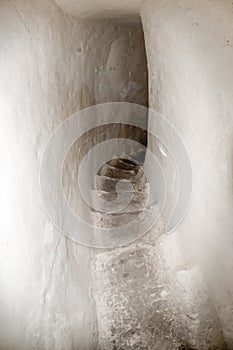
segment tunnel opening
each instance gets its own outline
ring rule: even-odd
[[[102,58],[102,65],[104,61],[105,70],[100,66],[95,66],[95,97],[94,99],[95,103],[115,102],[121,102],[132,103],[148,107],[148,70],[144,34],[140,16],[136,14],[135,15],[115,17],[110,17],[103,19],[99,22],[103,29],[103,33],[111,33],[111,37],[105,38],[105,44],[103,41],[103,51],[106,44],[105,53]],[[128,125],[119,123],[120,124],[108,125],[105,129],[105,136],[101,129],[93,131],[99,136],[98,142],[102,141],[104,136],[105,139],[116,138],[130,139],[140,143],[143,147],[132,150],[132,156],[141,163],[145,158],[145,148],[147,145],[147,136],[148,114],[141,115],[143,128],[140,128],[133,125],[134,120],[134,116],[127,116]],[[117,118],[114,123],[118,122]]]
[[[107,99],[102,95],[96,101],[105,102],[122,102],[138,104],[143,106],[148,107],[148,72],[146,52],[144,34],[140,15],[135,14],[133,15],[114,17],[107,17],[102,19],[100,23],[104,26],[104,31],[109,30],[113,27],[115,32],[115,36],[113,35],[106,59],[106,77],[109,82],[108,89],[110,94]],[[128,120],[128,124],[110,124],[101,131],[101,127],[93,130],[94,135],[100,135],[97,142],[103,142],[103,140],[118,138],[124,140],[131,140],[136,142],[131,148],[127,146],[127,142],[124,142],[123,153],[113,154],[113,159],[116,155],[116,158],[108,161],[99,168],[97,175],[98,179],[94,189],[102,191],[101,195],[108,200],[113,200],[117,198],[116,185],[119,181],[133,181],[134,176],[139,181],[139,169],[145,160],[147,144],[147,137],[148,115],[145,113],[140,116],[143,120],[142,124],[144,128],[140,128],[134,125],[134,116],[127,116]],[[98,91],[101,84],[99,80],[99,76],[95,76],[97,86],[96,91]],[[114,220],[116,226],[122,220],[122,212],[119,220]],[[99,222],[99,219],[94,218],[94,222]],[[111,220],[109,227],[113,224]],[[128,220],[132,220],[129,215]]]
[[[148,107],[148,70],[144,34],[140,15],[121,15],[111,16],[105,14],[87,21],[94,39],[84,44],[79,46],[79,54],[86,56],[92,55],[92,61],[83,74],[85,81],[81,96],[81,108],[108,103],[128,103]],[[65,167],[74,169],[74,171],[65,172],[63,177],[69,176],[69,181],[72,185],[67,189],[66,198],[72,208],[77,207],[76,201],[79,200],[78,210],[83,219],[91,223],[93,219],[90,212],[77,189],[78,177],[78,170],[73,161],[80,163],[95,146],[108,140],[115,139],[122,140],[122,153],[112,151],[113,159],[103,164],[94,175],[91,188],[95,190],[100,189],[104,192],[109,192],[107,183],[112,182],[112,199],[117,198],[116,183],[120,180],[129,180],[130,174],[137,174],[139,167],[144,164],[148,142],[147,138],[148,114],[145,110],[139,117],[141,127],[135,126],[135,115],[129,113],[125,118],[124,123],[121,123],[117,116],[112,118],[114,122],[95,127],[82,135],[71,148],[68,154]],[[89,169],[97,159],[89,159]],[[127,141],[135,142],[129,146]],[[96,114],[95,118],[102,118]],[[97,158],[103,155],[98,153]],[[124,162],[125,169],[121,168]],[[96,185],[96,176],[99,180]],[[117,178],[109,179],[108,176]],[[108,194],[103,196],[108,199]],[[105,170],[109,166],[109,171]]]

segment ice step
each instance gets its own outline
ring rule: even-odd
[[[103,227],[107,228],[116,227],[120,227],[126,225],[132,221],[136,221],[134,220],[138,218],[139,214],[141,216],[140,223],[137,221],[137,225],[141,225],[143,230],[143,225],[144,225],[146,221],[153,221],[153,217],[156,218],[156,216],[159,217],[159,210],[157,205],[155,203],[155,205],[148,208],[145,207],[138,211],[134,210],[128,212],[116,213],[107,213],[96,211],[92,211],[91,214],[91,218],[93,223],[98,227]]]
[[[140,180],[136,177],[131,178],[129,181],[128,181],[124,179],[114,178],[110,178],[106,176],[98,175],[96,175],[95,182],[95,187],[94,189],[102,190],[108,192],[115,192],[116,190],[116,186],[120,179],[121,184],[125,183],[126,185],[127,186],[129,182],[130,182],[135,190],[141,190],[145,189],[146,182],[146,178],[144,177],[143,176]]]
[[[112,227],[117,227],[125,225],[134,220],[137,215],[138,217],[139,212],[123,213],[119,214],[115,214],[103,213],[95,211],[91,211],[91,217],[96,226],[103,227],[111,228]]]
[[[138,168],[144,164],[140,162],[135,163],[127,159],[125,159],[117,158],[112,160],[107,163],[108,164],[113,167],[115,167],[119,169],[128,170],[135,170],[133,169]]]
[[[126,213],[131,213],[138,212],[144,208],[144,207],[148,207],[151,203],[147,203],[148,195],[147,191],[122,192],[117,197],[117,193],[107,192],[95,190],[92,191],[93,205],[94,210],[98,211],[113,212],[119,211]],[[104,206],[102,208],[101,206],[103,202]],[[108,210],[104,210],[105,207]]]
[[[114,178],[129,179],[135,177],[140,178],[140,176],[143,176],[143,172],[140,168],[136,167],[132,168],[131,166],[129,169],[122,169],[118,167],[112,166],[110,164],[106,163],[101,168],[99,172],[99,175],[108,176],[106,177]]]
[[[133,191],[125,189],[121,190],[121,188],[118,192],[114,191],[110,192],[102,190],[97,189],[93,189],[92,192],[98,194],[99,197],[102,198],[107,201],[111,201],[116,199],[118,195],[118,193],[122,196],[123,195],[127,196],[130,194],[131,194],[135,197],[137,197],[143,199],[145,195],[147,198],[149,188],[149,184],[147,182],[142,190],[133,190]],[[140,197],[141,196],[143,197]]]
[[[142,239],[142,237],[149,235],[150,228],[160,227],[160,212],[158,207],[159,206],[155,205],[150,208],[145,208],[140,214],[140,219],[136,213],[132,214],[115,215],[109,214],[104,214],[97,212],[92,212],[92,216],[94,227],[94,240],[97,246],[110,247],[123,246],[132,242]],[[156,235],[155,233],[156,239],[160,236],[163,229],[163,225],[161,230],[155,229]],[[99,228],[104,229],[99,231]]]

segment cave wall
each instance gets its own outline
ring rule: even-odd
[[[95,308],[90,289],[90,270],[91,250],[78,245],[64,237],[53,225],[47,216],[41,200],[39,184],[39,174],[40,162],[44,148],[51,134],[59,124],[73,113],[85,107],[110,100],[115,101],[135,100],[141,104],[147,104],[147,84],[145,75],[141,74],[139,67],[142,59],[144,41],[137,38],[142,34],[140,26],[124,26],[107,22],[84,22],[64,13],[52,0],[0,1],[0,65],[1,155],[2,169],[0,177],[2,186],[1,199],[0,267],[0,301],[1,305],[0,328],[0,350],[29,349],[69,349],[78,348],[83,350],[95,348],[96,342]],[[65,189],[71,190],[72,180],[66,167],[63,178]],[[73,159],[70,169],[77,163],[79,159]],[[130,35],[131,48],[128,44]],[[134,56],[133,63],[130,55]]]
[[[174,124],[187,146],[192,164],[193,174],[193,191],[191,205],[187,215],[178,229],[172,233],[174,247],[183,251],[188,259],[198,264],[209,287],[209,291],[221,320],[225,337],[228,341],[229,348],[232,349],[233,323],[233,289],[232,230],[233,224],[231,212],[233,207],[232,184],[232,160],[233,140],[232,136],[233,124],[232,112],[233,104],[233,89],[232,85],[233,69],[232,63],[233,55],[232,43],[233,43],[232,3],[228,1],[173,1],[169,2],[148,0],[142,10],[142,18],[147,50],[149,78],[149,106],[163,115]],[[171,260],[176,259],[175,248],[171,254]]]

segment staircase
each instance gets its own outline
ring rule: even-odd
[[[97,199],[98,201],[98,196],[108,202],[108,210],[116,209],[116,205],[113,201],[118,197],[117,188],[117,184],[121,183],[121,189],[119,190],[122,202],[131,195],[131,199],[129,205],[119,212],[115,213],[107,213],[95,211],[92,212],[92,219],[94,223],[101,227],[107,227],[109,228],[121,226],[126,224],[133,220],[144,208],[147,197],[148,186],[144,175],[140,165],[126,159],[115,159],[103,165],[96,177],[96,190],[98,194]],[[133,186],[129,190],[129,183]],[[96,203],[94,203],[95,208]]]
[[[189,350],[226,349],[220,325],[213,306],[211,302],[207,288],[202,280],[198,269],[189,265],[181,258],[177,257],[180,253],[179,248],[172,235],[168,236],[164,235],[164,226],[161,218],[154,228],[143,237],[127,246],[95,251],[93,261],[93,283],[92,290],[96,305],[98,336],[98,350]],[[96,186],[94,190],[98,198],[107,200],[111,209],[111,202],[117,198],[116,186],[119,181],[123,184],[130,181],[132,185],[130,190],[132,198],[129,204],[120,212],[109,213],[93,210],[92,215],[93,222],[96,226],[112,228],[124,225],[134,219],[144,209],[149,188],[140,163],[135,163],[126,159],[119,158],[106,163],[100,170],[96,177]],[[121,192],[122,201],[128,195],[127,190]],[[169,266],[172,260],[174,265]]]

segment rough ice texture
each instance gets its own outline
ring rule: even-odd
[[[200,273],[195,271],[195,267],[176,272],[177,283],[170,276],[167,270],[161,242],[156,243],[158,234],[155,230],[162,230],[161,222],[154,231],[155,237],[151,234],[150,243],[141,241],[136,245],[97,254],[94,276],[94,292],[97,309],[97,320],[99,339],[99,349],[103,350],[134,349],[166,350],[185,349],[225,349],[221,326],[217,317],[216,312],[208,295],[208,290],[200,279]]]

